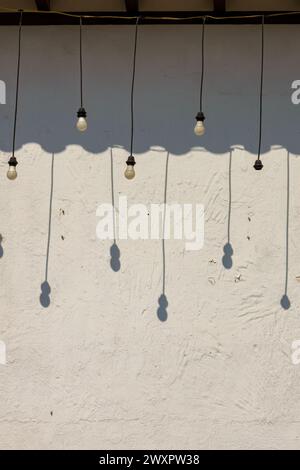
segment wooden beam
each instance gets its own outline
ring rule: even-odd
[[[125,4],[126,10],[127,13],[132,15],[133,14],[137,14],[139,11],[139,0],[125,0]]]
[[[36,6],[38,10],[43,11],[50,11],[50,0],[35,0]]]
[[[220,15],[224,13],[225,13],[226,9],[226,0],[214,0],[214,13],[216,13],[216,15]]]

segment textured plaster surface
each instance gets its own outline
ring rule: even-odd
[[[25,27],[24,32],[17,145],[19,179],[11,183],[5,176],[11,146],[17,38],[17,29],[0,27],[1,78],[7,85],[7,105],[1,105],[0,162],[0,232],[2,236],[0,267],[0,338],[7,346],[7,364],[0,366],[0,449],[94,449],[178,448],[185,449],[300,448],[300,367],[291,363],[291,343],[300,338],[299,295],[300,174],[299,141],[300,108],[291,104],[291,82],[300,78],[297,47],[300,39],[299,26],[267,27],[262,172],[253,170],[257,142],[259,35],[258,27],[208,27],[204,103],[207,132],[201,141],[193,135],[194,117],[198,110],[200,31],[199,27],[148,27],[141,28],[138,54],[136,92],[136,180],[129,182],[123,178],[124,162],[128,155],[130,72],[133,28],[129,27],[92,27],[84,32],[85,105],[88,112],[89,131],[80,136],[74,128],[76,112],[79,106],[78,57],[78,29],[71,27]],[[205,204],[205,246],[200,252],[186,252],[184,241],[165,241],[165,291],[168,301],[168,319],[163,322],[157,318],[158,299],[162,293],[163,265],[161,240],[118,241],[121,267],[117,273],[110,266],[110,242],[96,239],[96,209],[101,202],[111,202],[111,147],[113,147],[114,196],[127,195],[129,202],[160,203],[164,201],[166,160],[169,151],[167,202]],[[279,304],[285,290],[286,241],[287,150],[290,154],[289,295],[291,306],[287,311]],[[45,281],[52,161],[53,165],[52,215],[48,265],[48,282],[51,288],[49,308],[40,306],[41,284]],[[221,261],[228,234],[229,186],[229,153],[232,145],[230,242],[234,251],[231,269],[225,269]]]

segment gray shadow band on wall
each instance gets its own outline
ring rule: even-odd
[[[168,176],[169,156],[169,152],[167,152],[166,161],[165,171],[164,194],[164,210],[163,214],[162,235],[162,293],[159,298],[158,301],[159,306],[157,310],[157,314],[158,318],[161,322],[165,322],[168,317],[167,306],[168,308],[168,302],[166,294],[166,264],[165,241],[165,232],[166,212],[167,194]]]
[[[231,269],[233,264],[232,255],[233,257],[233,249],[230,241],[231,231],[230,233],[231,227],[231,219],[232,197],[232,158],[233,150],[230,150],[229,157],[228,181],[228,189],[229,195],[228,204],[228,208],[227,231],[227,242],[223,248],[224,254],[222,258],[222,262],[225,269]]]
[[[288,296],[288,286],[289,264],[289,226],[290,204],[290,154],[291,153],[287,152],[287,159],[286,180],[287,184],[286,185],[287,189],[286,198],[286,229],[285,234],[286,238],[285,251],[285,287],[284,294],[281,299],[280,303],[283,309],[288,310],[291,305],[290,300]]]
[[[45,279],[41,286],[40,303],[42,307],[47,308],[50,306],[51,300],[50,298],[51,288],[48,282],[49,259],[50,251],[51,232],[52,220],[52,203],[53,199],[54,177],[54,154],[53,152],[51,162],[51,167],[50,190],[49,212],[48,227],[48,232],[47,243],[46,256],[45,275]]]
[[[94,26],[86,24],[83,32],[85,53],[84,58],[84,74],[89,85],[85,93],[85,104],[88,111],[89,127],[85,133],[78,133],[74,124],[74,113],[77,109],[78,83],[78,26],[25,27],[23,33],[21,84],[17,149],[21,149],[28,143],[38,143],[45,151],[58,153],[67,150],[69,145],[80,145],[90,153],[99,154],[108,149],[105,133],[109,128],[112,132],[113,144],[123,147],[129,152],[128,139],[130,124],[127,113],[122,111],[129,109],[129,85],[131,77],[132,26]],[[174,155],[181,155],[197,147],[198,141],[193,132],[196,100],[199,88],[199,61],[194,59],[199,55],[199,25],[140,26],[139,49],[137,65],[137,79],[135,97],[135,113],[138,124],[135,133],[135,153],[145,153],[154,145],[163,146]],[[257,155],[257,108],[253,103],[258,97],[258,86],[261,26],[210,25],[208,20],[206,27],[206,60],[204,93],[206,120],[206,132],[202,139],[203,148],[214,154],[223,154],[229,151],[232,145],[241,145],[253,155]],[[291,104],[290,93],[291,80],[297,76],[297,52],[278,33],[280,25],[265,25],[264,133],[261,154],[268,152],[272,145],[278,144],[295,154],[299,154],[298,124],[300,108]],[[0,151],[11,152],[11,125],[13,121],[13,107],[9,104],[2,108],[6,119],[1,119],[2,135]],[[0,59],[6,74],[6,84],[14,83],[16,54],[7,54],[5,47]],[[16,27],[0,29],[0,42],[13,45],[16,37]],[[7,88],[7,103],[13,103],[12,86]],[[278,108],[281,116],[280,127],[278,120]],[[278,69],[278,57],[282,59]],[[31,44],[35,45],[33,54]]]
[[[120,250],[116,242],[116,216],[115,218],[116,213],[115,208],[114,186],[114,182],[113,159],[113,150],[114,149],[110,148],[110,153],[111,175],[111,197],[113,212],[113,230],[114,240],[112,245],[110,248],[110,264],[111,268],[114,272],[118,272],[120,270],[121,266],[120,257],[121,255]]]

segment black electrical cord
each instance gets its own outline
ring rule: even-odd
[[[137,43],[138,35],[138,28],[140,17],[137,17],[136,21],[135,30],[134,44],[133,61],[132,77],[131,92],[131,127],[130,148],[130,156],[134,155],[133,154],[134,132],[134,88],[135,84],[136,64]]]
[[[77,113],[78,120],[77,127],[79,131],[85,131],[87,127],[86,122],[80,122],[82,117],[84,121],[87,116],[86,110],[83,106],[83,68],[82,47],[82,26],[83,20],[81,15],[79,18],[79,55],[80,87],[80,107]]]
[[[204,72],[204,65],[205,53],[204,49],[205,33],[205,28],[206,18],[204,15],[203,19],[202,30],[201,53],[201,67],[202,67],[201,71],[200,90],[200,109],[199,107],[201,114],[203,111],[203,92]]]
[[[70,13],[62,11],[52,10],[39,10],[27,9],[22,11],[26,13],[31,13],[40,15],[42,14],[51,15],[55,14],[72,18],[78,18],[81,16],[86,19],[101,19],[102,22],[105,19],[134,20],[137,16],[126,16],[108,15],[102,14],[98,15],[94,14],[87,14],[81,15],[74,13]],[[145,15],[142,17],[146,20],[156,20],[177,21],[179,22],[189,20],[197,20],[203,19],[203,15],[199,15],[187,17],[161,16],[155,16]],[[222,21],[232,19],[252,19],[259,18],[261,15],[257,13],[252,14],[228,16],[216,16],[209,14],[205,15],[205,17],[210,19]],[[270,13],[265,15],[265,17],[270,18],[299,15],[300,11],[281,11],[283,12]],[[0,6],[0,11],[17,12],[18,10],[11,8]]]
[[[258,151],[257,160],[255,161],[254,168],[256,170],[262,170],[263,166],[260,158],[261,156],[262,129],[263,109],[263,92],[264,70],[264,29],[265,17],[266,16],[262,15],[261,20],[261,60],[260,81],[259,104],[259,124],[258,147]]]
[[[15,148],[16,132],[17,120],[18,108],[19,86],[20,69],[21,47],[21,36],[22,28],[23,10],[20,10],[19,30],[18,33],[18,50],[17,69],[16,86],[15,105],[14,120],[13,135],[12,156],[13,158],[15,155]]]
[[[262,131],[262,119],[263,91],[264,69],[264,15],[262,16],[261,33],[261,62],[260,83],[260,91],[259,112],[259,131],[258,150],[258,160],[260,160],[261,151]]]
[[[83,76],[82,57],[82,16],[80,16],[80,32],[79,37],[80,61],[80,103],[81,103],[80,107],[83,108]]]
[[[201,51],[201,76],[200,80],[199,99],[199,110],[196,116],[197,125],[195,127],[194,131],[196,135],[201,135],[203,134],[205,129],[204,128],[203,123],[205,119],[205,116],[203,112],[203,93],[204,73],[205,51],[205,30],[206,16],[203,16],[202,21],[202,28]]]

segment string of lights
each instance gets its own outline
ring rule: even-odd
[[[162,17],[140,16],[120,16],[79,14],[52,10],[18,10],[0,6],[0,11],[12,12],[19,13],[18,48],[16,91],[13,133],[12,155],[9,160],[9,169],[6,176],[11,180],[17,179],[16,167],[18,164],[15,154],[15,148],[18,106],[21,53],[21,34],[23,23],[23,17],[24,13],[35,13],[63,15],[79,19],[79,63],[80,85],[80,107],[77,113],[78,120],[76,126],[79,131],[82,132],[87,130],[87,114],[83,104],[83,63],[82,40],[82,33],[83,19],[96,18],[106,18],[135,19],[135,25],[132,74],[130,111],[131,117],[130,154],[126,162],[127,166],[124,175],[129,181],[135,177],[135,171],[134,167],[136,164],[133,154],[134,140],[134,93],[136,69],[136,62],[138,35],[138,28],[143,18],[148,19],[161,19],[178,21],[190,19],[197,19],[202,20],[201,55],[201,71],[199,95],[199,111],[196,117],[196,124],[193,132],[198,136],[202,136],[205,132],[204,122],[205,118],[203,111],[203,91],[205,68],[205,28],[208,18],[218,19],[243,18],[261,18],[261,59],[260,80],[259,103],[259,121],[258,154],[254,166],[255,170],[261,170],[263,166],[261,159],[262,125],[263,88],[264,60],[264,31],[265,19],[268,17],[292,15],[300,14],[300,11],[288,12],[282,12],[266,14],[252,14],[237,16],[215,16],[211,15],[184,17],[186,18],[160,16]]]

